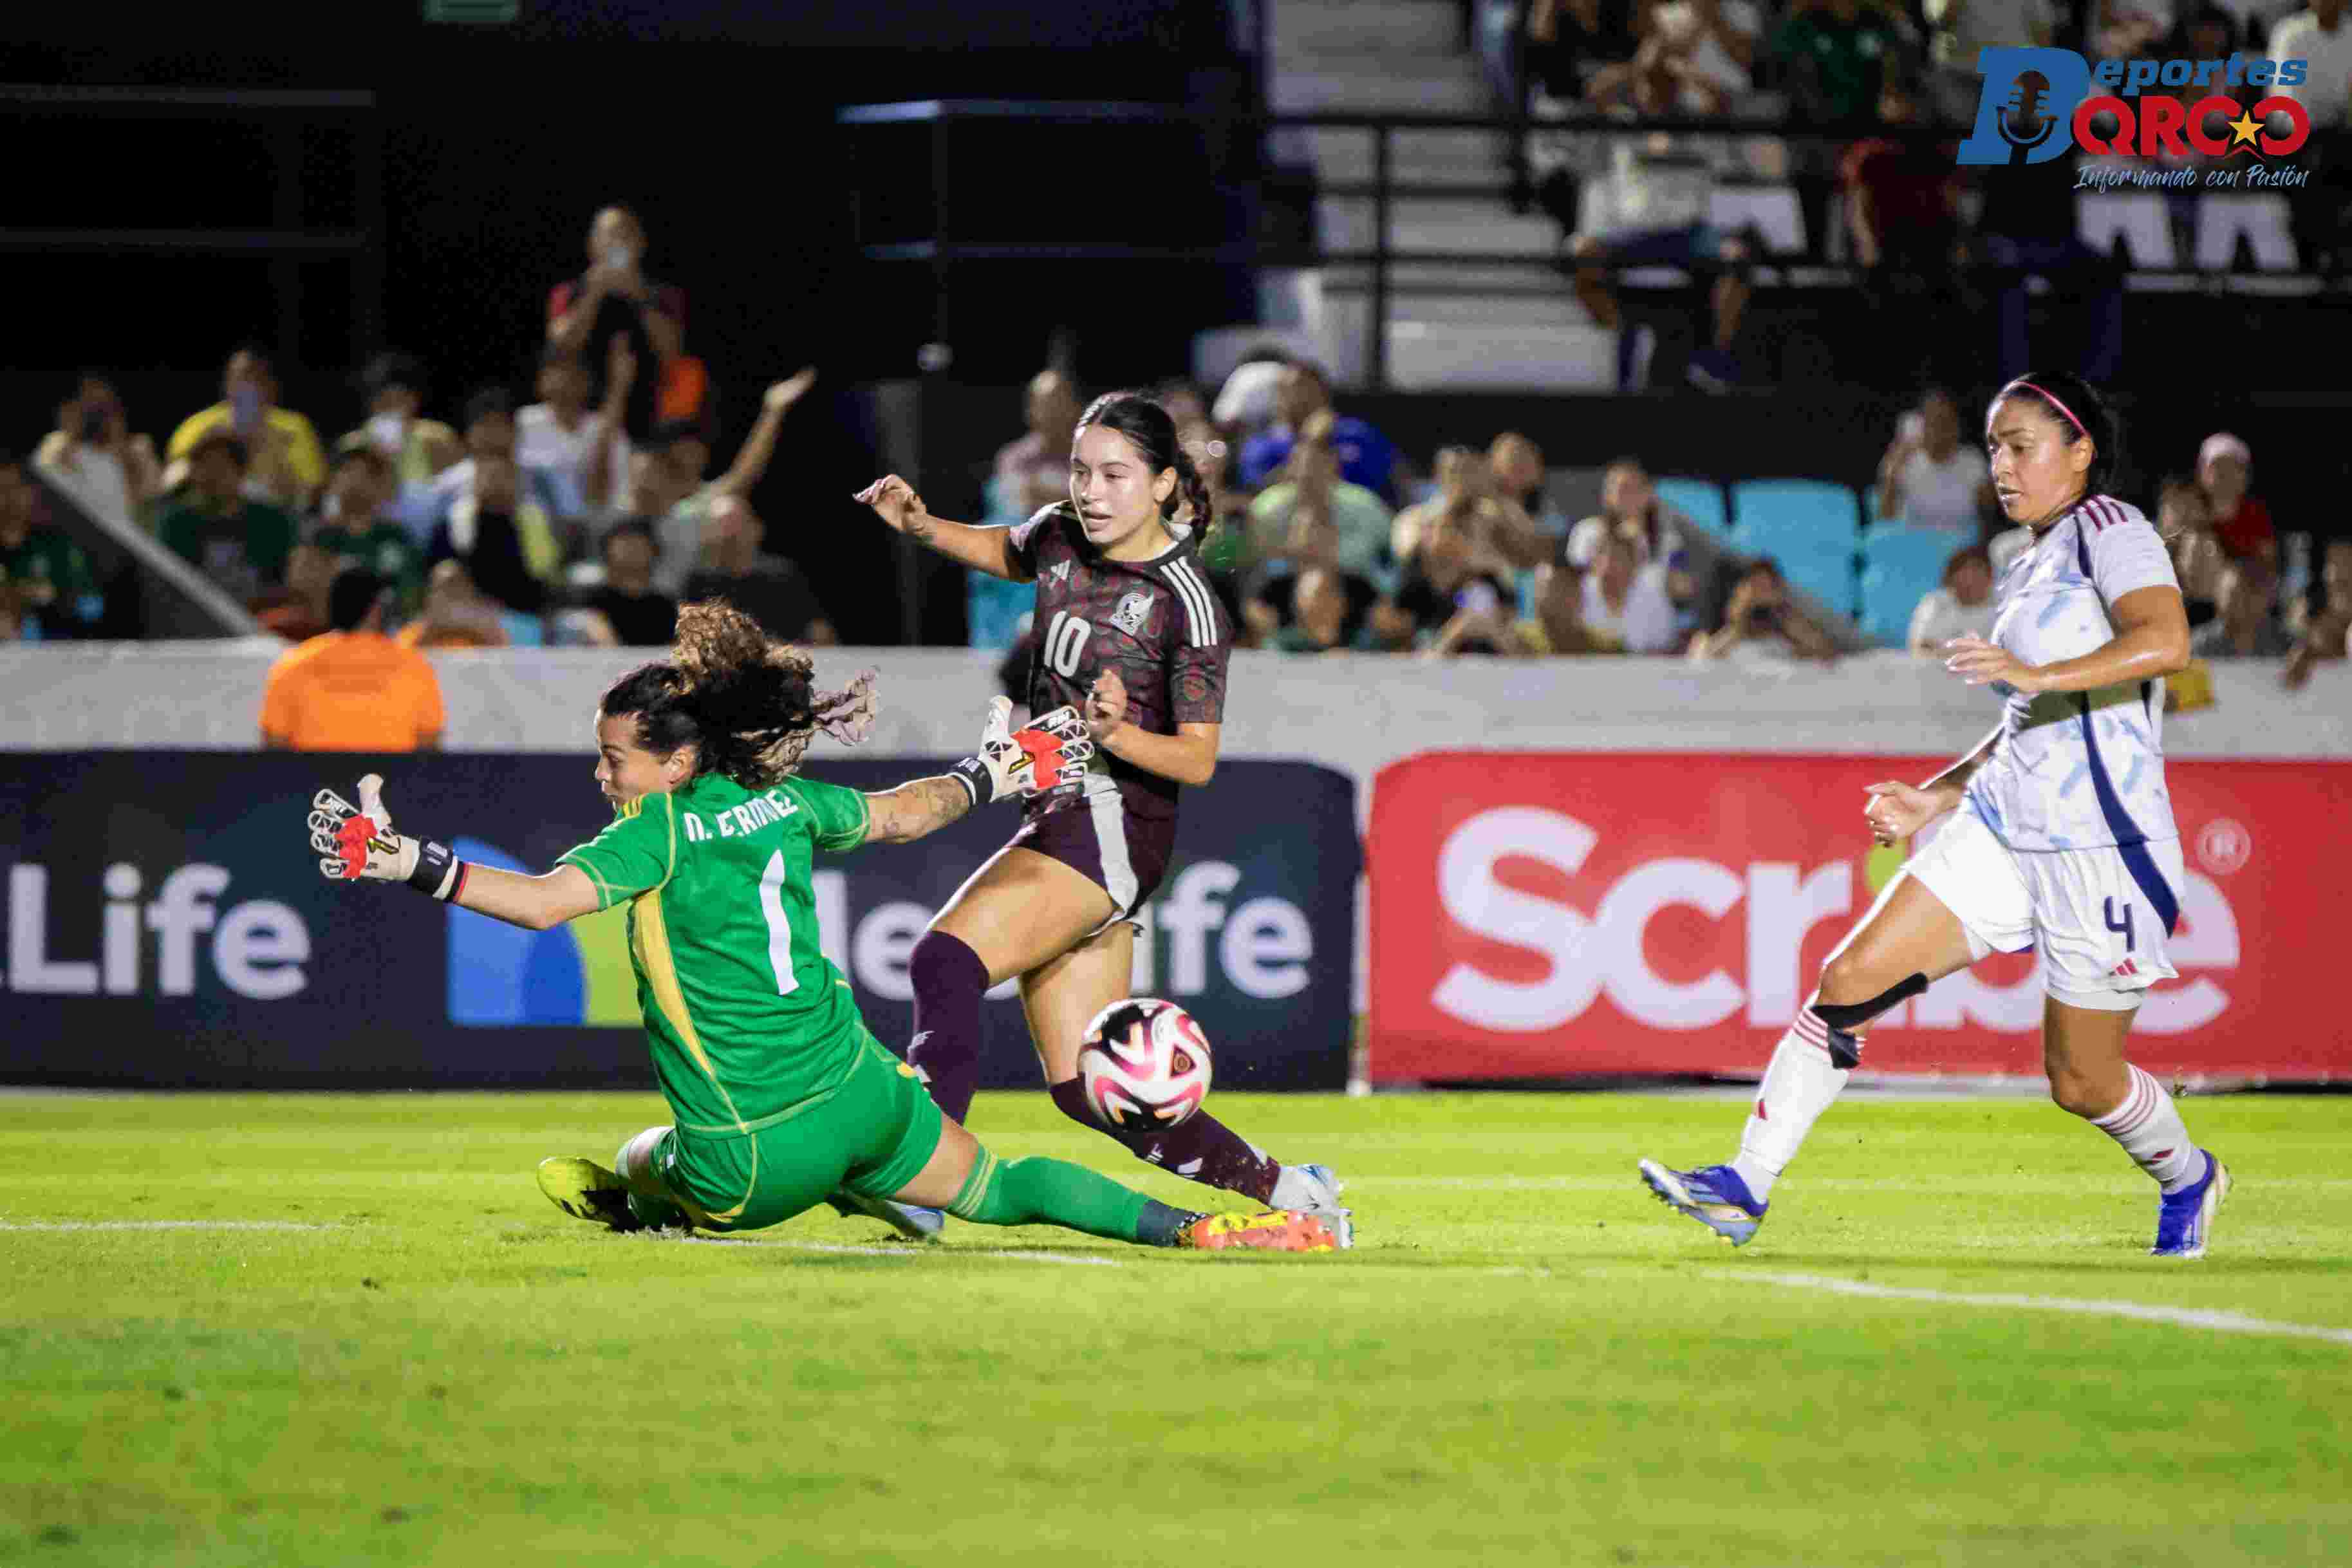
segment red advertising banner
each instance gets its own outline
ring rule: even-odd
[[[1647,753],[1436,752],[1385,767],[1374,781],[1370,832],[1370,1076],[1377,1081],[1758,1071],[1807,996],[1826,956],[1901,865],[1902,849],[1874,850],[1862,820],[1867,784],[1932,776],[1949,758]],[[2168,952],[2180,977],[2159,984],[2137,1013],[2132,1053],[2150,1071],[2313,1079],[2352,1076],[2352,1030],[2334,980],[2346,957],[2343,893],[2352,857],[2352,762],[2184,761],[2166,764],[2189,879]],[[1864,1068],[1898,1072],[2038,1074],[2042,990],[2033,954],[1995,955],[1884,1017],[1869,1037]]]

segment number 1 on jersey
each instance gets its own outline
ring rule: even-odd
[[[1056,611],[1041,643],[1041,650],[1048,667],[1066,679],[1075,676],[1086,644],[1091,635],[1091,622],[1070,616],[1067,611]]]
[[[778,983],[777,994],[789,996],[799,987],[791,952],[792,933],[782,894],[788,870],[782,850],[773,853],[763,871],[759,889],[759,898],[769,932],[769,959]]]

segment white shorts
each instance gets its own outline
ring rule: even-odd
[[[2178,975],[2166,955],[2166,941],[2178,919],[2186,869],[2179,839],[2069,850],[2016,851],[2000,841],[1969,803],[1964,803],[1905,868],[1958,919],[1967,933],[1972,963],[1995,951],[2015,952],[2039,947],[2045,989],[2052,997],[2071,1006],[2119,1011],[2136,1008],[2153,983]]]

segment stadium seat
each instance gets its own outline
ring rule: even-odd
[[[2298,264],[2289,220],[2288,197],[2275,193],[2239,192],[2203,192],[2198,203],[2194,264],[2200,268],[2221,270],[2233,267],[2236,244],[2242,234],[2247,241],[2256,267],[2262,270],[2294,271]]]
[[[1733,533],[1748,553],[1781,553],[1819,547],[1838,547],[1851,554],[1855,546],[1860,516],[1857,496],[1852,489],[1834,482],[1802,479],[1770,479],[1740,482],[1732,487]]]
[[[1860,628],[1864,635],[1883,646],[1902,647],[1906,642],[1911,618],[1921,598],[1941,584],[1941,570],[1926,571],[1916,562],[1890,559],[1869,563],[1862,573]]]
[[[1713,479],[1685,477],[1666,477],[1654,479],[1654,488],[1659,500],[1685,514],[1703,529],[1719,538],[1727,533],[1728,521],[1722,488]]]
[[[2124,240],[2131,264],[2144,268],[2171,268],[2179,265],[2165,196],[2154,191],[2108,191],[2084,193],[2076,200],[2077,233],[2084,244],[2103,256],[2111,255],[2118,235]]]
[[[1835,614],[1851,618],[1855,609],[1855,563],[1851,549],[1829,545],[1801,545],[1791,548],[1760,549],[1743,542],[1740,535],[1735,532],[1731,546],[1744,555],[1769,555],[1775,561],[1790,588],[1811,595]]]
[[[1862,552],[1864,567],[1885,564],[1911,572],[1927,571],[1937,582],[1951,555],[1971,542],[1965,537],[1945,530],[1906,527],[1897,523],[1882,523],[1864,531],[1862,537]]]

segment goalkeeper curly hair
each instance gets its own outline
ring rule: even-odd
[[[635,668],[606,690],[598,707],[601,718],[635,716],[640,745],[661,757],[689,744],[698,747],[697,774],[718,773],[751,790],[769,788],[794,773],[818,731],[852,745],[865,739],[874,715],[871,671],[842,691],[820,693],[814,687],[814,662],[803,649],[769,637],[753,618],[719,600],[689,604],[680,609],[668,659]]]

